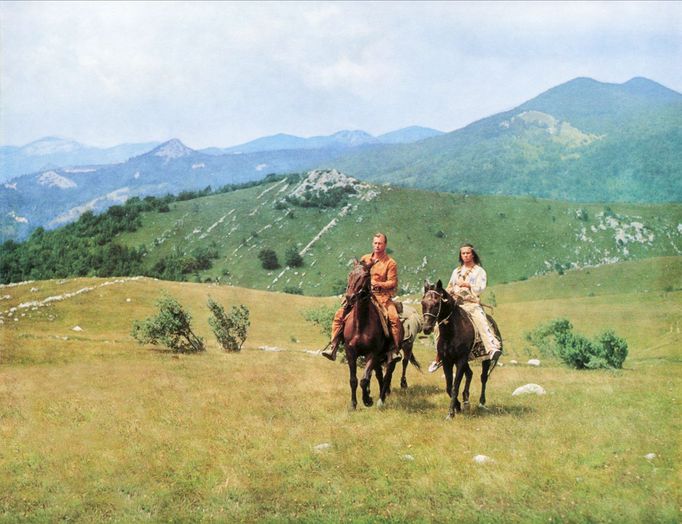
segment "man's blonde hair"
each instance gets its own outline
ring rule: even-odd
[[[385,234],[381,232],[376,232],[373,236],[373,238],[379,237],[379,236],[383,237],[385,243],[387,244],[387,238],[386,234]]]

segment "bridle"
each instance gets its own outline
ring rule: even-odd
[[[346,300],[349,305],[351,305],[361,300],[369,298],[371,294],[369,290],[369,286],[365,284],[358,290],[349,295],[346,295]],[[369,273],[367,276],[363,276],[362,278],[370,278]]]
[[[454,311],[454,306],[449,313],[444,319],[440,320],[439,319],[441,312],[442,304],[448,302],[448,300],[444,298],[444,295],[435,290],[429,290],[425,292],[424,297],[426,297],[429,293],[433,293],[437,298],[438,306],[438,310],[436,314],[428,312],[423,312],[423,316],[430,316],[434,318],[435,322],[439,325],[447,325],[451,316],[452,316]]]

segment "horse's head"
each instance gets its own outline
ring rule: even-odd
[[[424,287],[424,294],[421,300],[423,320],[423,332],[427,335],[432,333],[437,322],[441,321],[452,312],[451,303],[451,297],[443,287],[441,279],[434,285],[425,280]]]
[[[369,296],[371,287],[371,277],[370,270],[372,266],[372,263],[366,264],[363,262],[356,259],[354,262],[354,266],[350,273],[349,272],[346,294],[347,300],[351,301],[351,302],[364,295]]]

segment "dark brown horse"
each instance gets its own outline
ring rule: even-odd
[[[442,286],[440,279],[435,285],[425,282],[424,293],[422,300],[423,332],[428,335],[432,332],[437,323],[439,327],[439,334],[437,349],[443,363],[443,369],[446,380],[446,390],[451,399],[447,419],[451,419],[457,412],[461,412],[462,407],[458,398],[462,377],[467,377],[462,395],[464,404],[467,408],[469,404],[469,390],[473,374],[469,363],[470,353],[475,341],[475,331],[471,321],[463,310],[457,305],[455,300]],[[488,378],[491,364],[490,360],[483,360],[482,365],[480,406],[485,406],[486,400],[486,385]],[[492,322],[496,335],[501,339],[496,324]],[[457,369],[453,380],[453,365]]]
[[[384,376],[381,363],[385,361],[392,341],[390,336],[386,336],[382,325],[381,314],[371,300],[371,278],[370,271],[371,265],[356,261],[353,270],[349,273],[346,300],[351,309],[345,320],[343,334],[343,341],[350,373],[351,400],[353,410],[357,405],[356,390],[358,385],[357,372],[357,359],[362,355],[365,359],[365,366],[362,380],[360,381],[363,403],[367,406],[371,406],[373,402],[370,392],[370,382],[372,370],[374,371],[380,388],[380,395],[379,406],[383,404],[390,390],[390,384],[395,363],[389,365]]]

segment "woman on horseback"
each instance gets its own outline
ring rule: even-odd
[[[493,367],[501,355],[501,344],[494,332],[480,303],[480,295],[485,290],[487,283],[487,274],[481,265],[480,258],[471,244],[463,244],[459,251],[459,260],[460,264],[453,272],[446,289],[457,301],[462,309],[466,311],[479,333]],[[429,365],[429,372],[434,372],[441,366],[440,355],[437,355],[436,360]]]

